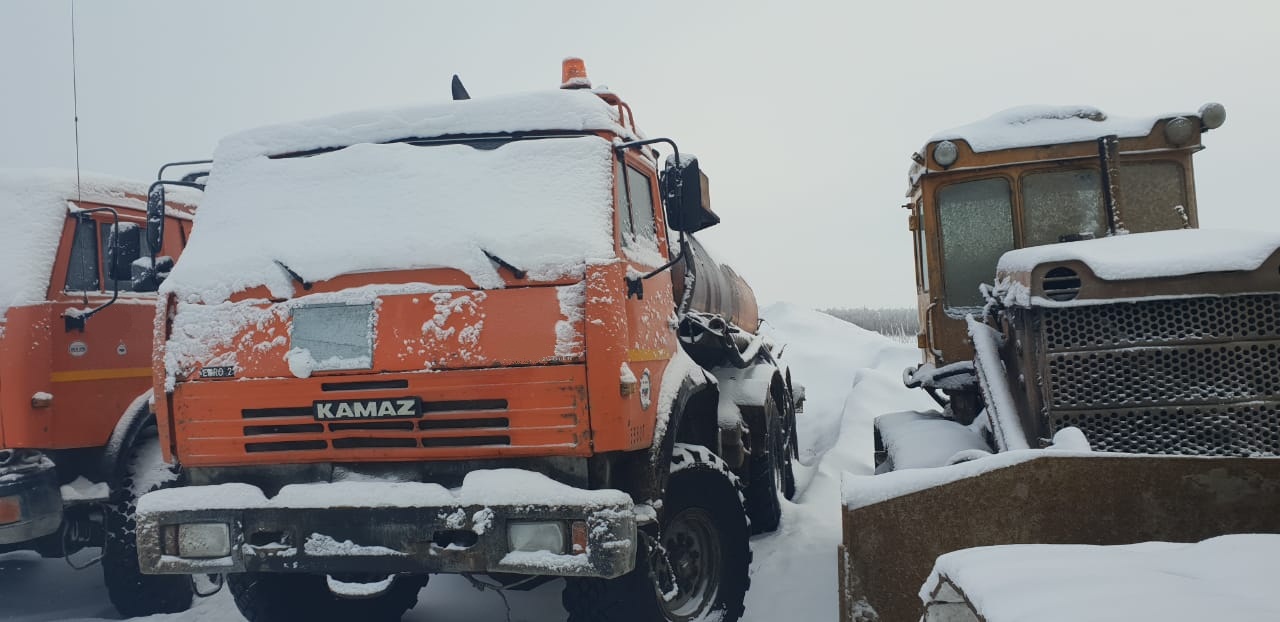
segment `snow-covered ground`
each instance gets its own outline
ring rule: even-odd
[[[917,350],[824,314],[789,304],[776,304],[764,310],[765,331],[787,346],[782,358],[792,366],[793,378],[807,388],[806,410],[798,419],[802,465],[797,472],[799,490],[794,503],[785,503],[781,529],[753,540],[752,588],[747,596],[745,621],[763,622],[782,620],[835,620],[837,613],[835,550],[840,538],[840,472],[871,474],[871,422],[876,415],[898,410],[927,409],[934,405],[923,393],[902,387],[901,370],[919,360]],[[32,553],[0,554],[0,620],[28,622],[118,619],[106,596],[98,567],[76,573],[59,560],[43,560]],[[507,619],[503,601],[495,592],[480,593],[459,576],[436,576],[421,594],[419,607],[404,617],[405,622],[472,622]],[[560,603],[561,582],[555,581],[531,591],[508,593],[512,622],[551,622],[565,619]],[[144,618],[150,621],[232,622],[242,620],[225,590],[182,614]]]

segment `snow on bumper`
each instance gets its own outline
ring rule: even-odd
[[[243,484],[186,487],[150,492],[140,500],[137,518],[140,567],[149,574],[186,574],[220,572],[404,573],[504,573],[612,578],[632,570],[635,554],[636,520],[630,496],[615,490],[582,490],[563,485],[535,473],[513,470],[471,472],[460,488],[450,490],[435,484],[411,482],[342,482],[288,485],[270,499],[254,486]]]

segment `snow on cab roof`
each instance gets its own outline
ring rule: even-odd
[[[379,143],[411,138],[425,138],[461,134],[506,133],[543,130],[578,131],[610,131],[630,139],[632,134],[619,123],[618,110],[588,90],[559,89],[518,94],[344,113],[315,119],[257,128],[230,135],[221,141],[215,153],[214,161],[239,160],[255,156],[287,154],[342,147],[363,143]]]
[[[6,237],[0,245],[0,264],[7,267],[0,276],[0,319],[10,307],[41,302],[47,298],[50,278],[69,201],[79,197],[88,202],[145,209],[146,183],[81,171],[77,190],[77,171],[57,169],[0,169],[0,220],[16,224],[22,229]]]
[[[976,153],[1042,145],[1087,141],[1110,135],[1126,138],[1146,136],[1160,119],[1179,115],[1170,114],[1147,117],[1113,117],[1092,106],[1062,106],[1028,105],[1007,109],[982,120],[935,134],[928,142],[947,140],[965,140]]]
[[[1004,274],[1029,271],[1045,263],[1077,260],[1086,264],[1100,279],[1111,280],[1169,277],[1209,272],[1246,271],[1256,270],[1280,248],[1280,232],[1233,230],[1185,229],[1114,236],[1096,239],[1031,247],[1006,252],[998,262],[997,273]]]

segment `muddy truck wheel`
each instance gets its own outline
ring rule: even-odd
[[[787,490],[787,473],[790,467],[783,430],[784,422],[782,414],[774,398],[770,396],[764,404],[764,414],[766,434],[762,447],[754,449],[750,461],[750,481],[744,493],[747,514],[751,521],[751,533],[756,534],[775,531],[781,522],[781,502],[778,494]],[[791,494],[795,494],[793,484]]]
[[[136,538],[135,510],[138,498],[147,492],[175,485],[178,476],[163,462],[156,427],[150,426],[141,431],[137,439],[124,455],[117,479],[118,483],[104,512],[104,540],[102,558],[103,575],[109,598],[120,614],[128,618],[163,613],[174,613],[187,610],[192,605],[193,591],[189,577],[182,575],[144,575],[139,568]]]
[[[677,445],[656,538],[641,534],[633,571],[614,579],[568,579],[562,598],[570,622],[687,622],[707,619],[734,622],[743,615],[745,594],[749,586],[749,568],[751,560],[747,522],[735,478],[721,460],[704,447]]]
[[[281,573],[241,573],[227,575],[227,583],[239,612],[250,622],[291,622],[297,620],[312,622],[396,622],[417,604],[419,592],[427,583],[427,575],[397,576],[386,590],[375,596],[346,598],[333,593],[328,586],[325,575]]]

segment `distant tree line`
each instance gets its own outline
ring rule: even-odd
[[[914,343],[919,326],[917,309],[913,308],[833,308],[822,310],[823,312],[866,329],[880,333],[898,341]]]

